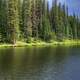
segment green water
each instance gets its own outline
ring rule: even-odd
[[[24,47],[18,48],[20,47],[16,48],[4,48],[0,49],[0,80],[80,80],[80,46],[67,47],[61,46],[57,46],[59,47],[36,47],[28,48]]]

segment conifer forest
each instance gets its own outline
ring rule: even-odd
[[[8,43],[15,44],[17,40],[18,41],[31,42],[33,40],[38,41],[36,40],[41,40],[47,42],[51,40],[62,41],[67,39],[70,40],[76,40],[80,39],[80,18],[79,16],[75,14],[75,12],[74,11],[73,15],[69,15],[68,8],[69,7],[64,4],[63,6],[61,3],[57,3],[57,0],[53,0],[52,3],[52,7],[50,8],[48,0],[20,0],[22,1],[18,0],[0,0],[0,43]]]

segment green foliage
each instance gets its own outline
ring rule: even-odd
[[[32,37],[32,25],[31,16],[32,12],[31,11],[31,7],[32,3],[30,2],[33,0],[23,0],[23,6],[22,4],[23,12],[23,28],[24,38],[27,38]]]
[[[24,41],[28,43],[30,43],[34,41],[35,42],[39,40],[43,40],[49,42],[47,41],[55,40],[62,41],[66,39],[80,39],[80,20],[77,14],[77,17],[74,12],[74,15],[70,16],[69,17],[68,10],[68,6],[67,8],[65,4],[63,6],[60,2],[58,5],[57,0],[53,0],[52,6],[53,7],[49,9],[49,5],[48,0],[24,0],[20,2],[20,0],[0,0],[0,42],[6,42],[10,43],[15,44],[17,40],[21,40]]]
[[[18,6],[17,8],[18,4],[18,0],[8,0],[8,7],[7,11],[8,9],[7,14],[8,12],[7,17],[8,21],[7,22],[8,26],[7,24],[7,41],[11,43],[15,44],[16,40],[18,39],[19,31],[19,22],[18,17],[19,19],[18,14]]]
[[[43,39],[46,40],[47,40],[51,38],[51,27],[49,21],[46,17],[43,17],[43,25],[42,23],[43,27],[42,31]]]

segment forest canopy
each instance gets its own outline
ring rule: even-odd
[[[80,23],[79,16],[74,13],[72,14],[74,15],[69,15],[68,8],[69,7],[64,4],[63,6],[61,3],[57,4],[57,0],[53,0],[52,2],[52,6],[53,7],[49,8],[49,2],[46,0],[22,0],[24,1],[16,0],[0,0],[0,42],[3,43],[10,43],[15,44],[17,40],[18,41],[22,41],[22,40],[26,42],[30,42],[32,39],[36,40],[49,41],[51,40],[62,41],[66,39],[73,40],[80,39]]]

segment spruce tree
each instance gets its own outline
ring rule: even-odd
[[[0,43],[2,40],[2,0],[0,0]]]
[[[42,28],[42,0],[36,0],[36,18],[37,22],[36,20],[37,29],[38,33],[37,31],[37,36],[40,37],[42,36],[41,32]]]
[[[73,39],[77,39],[77,27],[76,16],[74,12],[73,17]]]
[[[77,39],[80,39],[80,20],[78,14],[77,17]]]
[[[70,36],[71,37],[70,35],[72,35],[72,31],[70,25],[69,24],[68,15],[69,17],[68,12],[68,7],[65,6],[65,3],[63,6],[63,18],[64,28],[64,32],[65,40],[67,38],[68,40]]]
[[[28,42],[31,38],[32,36],[32,23],[31,18],[32,14],[31,9],[32,4],[32,0],[23,0],[23,7],[22,5],[23,9],[23,31],[24,35],[23,33],[25,40],[26,38]]]
[[[0,38],[1,42],[5,42],[6,40],[6,31],[7,27],[6,29],[7,23],[7,7],[6,9],[7,5],[7,1],[5,0],[0,0],[0,5],[1,3],[0,8],[0,36],[1,40]]]
[[[51,26],[49,20],[48,12],[48,8],[47,1],[44,0],[43,3],[43,9],[42,22],[42,30],[43,40],[48,41],[52,38]]]
[[[19,22],[18,9],[18,0],[8,0],[8,4],[7,9],[8,7],[7,20],[8,18],[7,25],[8,23],[7,30],[7,41],[10,43],[15,44],[17,39],[18,39],[19,35]]]
[[[32,37],[37,38],[38,38],[38,28],[37,21],[36,8],[36,0],[32,0],[32,19],[31,17],[32,23]]]
[[[58,24],[57,22],[58,26],[59,31],[57,32],[59,32],[58,36],[59,34],[59,39],[62,40],[64,39],[64,31],[65,29],[63,21],[63,12],[61,7],[61,3],[59,3],[58,10],[58,14],[59,12],[58,17]]]

